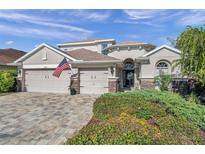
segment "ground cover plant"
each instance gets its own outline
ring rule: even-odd
[[[87,126],[86,126],[72,138],[67,140],[66,144],[204,144],[205,116],[205,107],[201,105],[187,101],[177,94],[169,92],[164,92],[153,90],[143,90],[141,91],[137,91],[121,93],[106,94],[97,99],[93,107],[94,116]]]

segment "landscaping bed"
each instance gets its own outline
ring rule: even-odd
[[[204,144],[204,134],[203,130],[205,130],[205,107],[201,105],[186,101],[185,99],[178,95],[170,92],[162,92],[154,90],[141,90],[143,91],[138,91],[122,93],[105,94],[98,98],[94,105],[93,111],[94,115],[92,119],[87,126],[86,126],[72,138],[67,140],[66,144]]]

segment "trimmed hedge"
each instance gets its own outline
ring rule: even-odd
[[[2,70],[4,71],[0,71],[0,93],[6,92],[15,91],[16,87],[16,78],[15,80],[16,76],[16,71],[14,70]]]

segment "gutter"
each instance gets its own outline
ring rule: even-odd
[[[73,64],[101,64],[114,63],[121,63],[124,61],[120,60],[107,60],[105,61],[75,61],[70,63]]]
[[[71,46],[80,45],[93,44],[101,43],[110,42],[115,42],[115,39],[109,39],[105,40],[101,40],[86,42],[79,42],[67,43],[57,44],[58,47]]]
[[[8,63],[6,64],[0,63],[1,66],[17,66],[17,64],[13,63]]]

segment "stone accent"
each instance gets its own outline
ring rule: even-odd
[[[80,82],[78,77],[74,77],[72,78],[71,79],[70,83],[71,95],[77,94],[80,94]]]
[[[141,89],[152,88],[156,87],[155,86],[155,84],[154,79],[141,79],[140,81]]]
[[[110,77],[112,78],[108,78],[108,91],[114,93],[118,91],[119,91],[119,81],[118,83],[119,79],[118,77]]]

